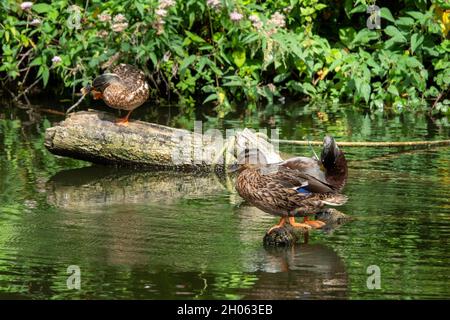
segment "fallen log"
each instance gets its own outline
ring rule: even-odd
[[[126,126],[116,124],[114,116],[108,113],[95,111],[85,111],[69,114],[65,120],[46,130],[45,141],[46,148],[55,155],[66,156],[99,164],[111,164],[119,166],[148,167],[161,170],[172,169],[204,171],[208,172],[215,168],[222,168],[227,164],[232,162],[238,152],[251,144],[264,152],[269,162],[277,162],[282,160],[269,142],[246,129],[242,131],[237,131],[233,143],[229,143],[232,139],[224,139],[221,132],[216,130],[205,134],[139,121],[132,121]]]

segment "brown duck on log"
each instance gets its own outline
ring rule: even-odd
[[[102,99],[108,106],[116,109],[127,110],[128,114],[123,118],[116,119],[116,123],[127,125],[128,119],[132,111],[143,104],[149,98],[149,86],[145,79],[145,74],[140,70],[132,65],[124,64],[119,64],[112,69],[111,72],[105,73],[95,78],[92,83],[92,85],[81,89],[84,95],[92,93],[94,99]],[[70,108],[67,112],[70,112]]]
[[[239,172],[236,183],[236,189],[241,197],[261,210],[274,215],[281,216],[280,222],[269,230],[268,234],[274,229],[283,227],[287,219],[293,227],[310,229],[311,227],[320,228],[325,224],[320,221],[310,221],[309,216],[316,213],[326,205],[336,206],[343,205],[348,198],[340,193],[345,185],[347,177],[347,165],[344,153],[340,150],[332,137],[326,136],[324,140],[323,148],[320,159],[303,157],[297,157],[275,164],[267,164],[263,154],[254,149],[246,150],[239,155],[237,164],[230,169]],[[294,222],[296,216],[304,217],[303,223]]]

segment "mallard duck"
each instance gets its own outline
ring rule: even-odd
[[[238,163],[230,170],[239,172],[236,183],[236,189],[241,197],[261,210],[276,216],[281,216],[279,223],[270,229],[268,233],[277,228],[283,227],[287,219],[293,227],[314,228],[320,228],[324,225],[323,221],[309,221],[309,216],[317,212],[325,205],[339,206],[347,202],[347,197],[340,193],[346,182],[347,176],[347,165],[344,153],[340,150],[332,137],[326,136],[323,143],[323,148],[320,158],[295,157],[276,164],[267,164],[263,154],[254,149],[244,151],[238,157]],[[298,223],[294,220],[296,216],[304,217],[303,223]]]
[[[132,111],[143,104],[149,98],[149,86],[145,79],[145,74],[135,66],[124,64],[119,64],[112,69],[110,73],[105,73],[97,77],[93,80],[92,85],[82,89],[82,93],[85,94],[92,93],[94,99],[102,99],[110,107],[117,109],[127,110],[128,112],[124,118],[119,118],[116,122],[120,124],[128,124],[128,119]]]

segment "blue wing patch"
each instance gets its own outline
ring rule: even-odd
[[[302,186],[303,187],[299,187],[295,189],[298,193],[306,194],[310,194],[311,193],[307,188]]]

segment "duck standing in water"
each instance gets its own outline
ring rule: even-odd
[[[267,233],[284,226],[287,219],[293,227],[320,228],[325,224],[320,221],[309,221],[309,216],[316,213],[325,205],[338,206],[344,204],[348,198],[340,193],[346,183],[347,175],[347,165],[344,153],[340,150],[332,137],[326,136],[324,139],[323,148],[320,159],[303,157],[297,157],[275,164],[267,164],[263,154],[254,149],[244,151],[238,157],[238,164],[234,166],[234,170],[239,172],[236,183],[236,189],[241,197],[261,210],[274,215],[281,216],[279,223],[270,229]],[[303,223],[297,223],[294,218],[298,216],[304,218]]]
[[[140,70],[132,65],[124,64],[119,64],[112,69],[110,73],[105,73],[95,78],[91,85],[82,89],[82,93],[85,95],[91,92],[94,99],[102,99],[108,106],[116,109],[127,110],[128,112],[126,116],[117,120],[116,123],[127,125],[128,119],[132,111],[143,104],[149,98],[149,86],[145,79],[145,74]]]

